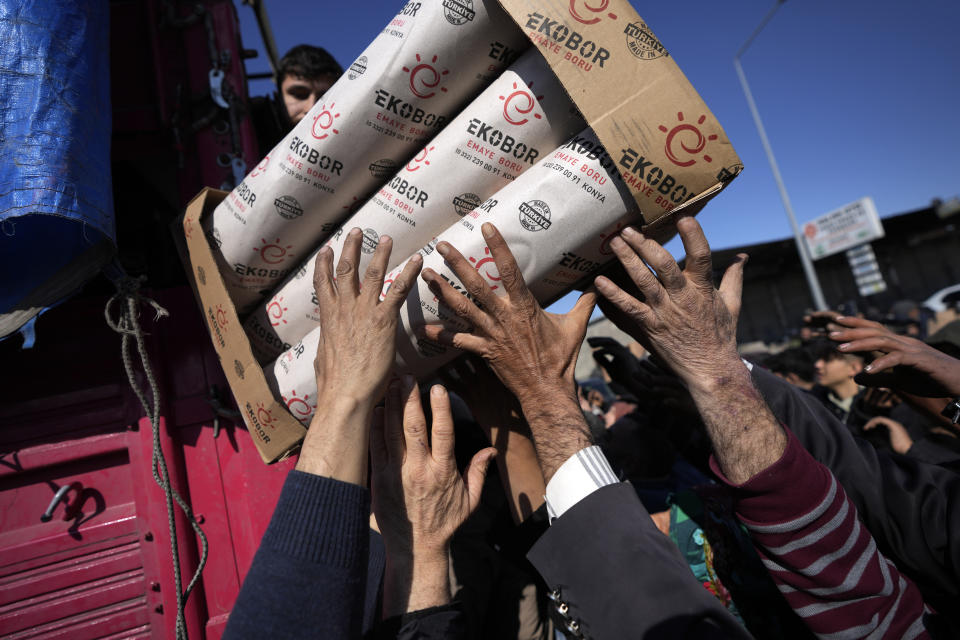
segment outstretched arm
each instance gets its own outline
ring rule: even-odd
[[[853,636],[918,637],[924,634],[924,616],[929,613],[916,586],[879,552],[869,532],[861,525],[854,508],[828,469],[816,462],[776,420],[751,381],[749,371],[737,355],[735,331],[742,283],[743,256],[725,273],[719,289],[713,288],[710,250],[699,224],[689,216],[676,223],[688,257],[683,271],[659,244],[630,229],[610,244],[632,280],[644,297],[643,303],[604,277],[596,279],[597,289],[622,313],[619,327],[645,343],[685,382],[703,419],[713,446],[715,472],[738,493],[737,512],[749,529],[769,571],[792,607],[816,634]]]
[[[481,227],[501,277],[504,295],[496,296],[457,250],[443,242],[438,247],[470,296],[462,295],[428,269],[423,276],[439,299],[474,326],[473,333],[450,333],[437,326],[426,328],[427,336],[480,355],[518,400],[529,423],[546,485],[546,501],[552,524],[528,556],[552,588],[557,609],[571,627],[587,637],[608,638],[635,637],[746,637],[750,636],[695,579],[673,543],[658,530],[630,485],[618,482],[599,448],[591,446],[588,429],[576,398],[574,368],[596,296],[587,292],[566,316],[544,312],[527,287],[511,253],[494,226],[488,223]],[[631,589],[610,589],[610,585],[632,580]]]
[[[408,264],[383,301],[378,300],[392,244],[388,237],[382,238],[366,274],[362,293],[358,272],[361,233],[355,228],[349,235],[334,276],[331,250],[322,250],[317,258],[315,288],[320,301],[322,336],[315,362],[319,395],[318,410],[309,427],[296,469],[290,472],[269,525],[230,616],[224,638],[301,638],[305,628],[321,630],[325,638],[359,638],[364,604],[368,543],[370,495],[365,486],[369,415],[381,394],[393,362],[399,309],[421,266],[417,259]]]

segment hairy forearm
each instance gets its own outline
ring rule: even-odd
[[[549,483],[554,474],[565,461],[582,449],[591,446],[588,426],[574,394],[563,391],[552,393],[545,393],[529,401],[521,401],[524,414],[530,426],[537,455],[545,484]]]
[[[392,557],[388,554],[384,577],[383,598],[383,617],[387,618],[449,603],[451,599],[449,577],[449,564],[447,550],[444,549],[414,557]]]
[[[716,459],[726,477],[734,484],[740,484],[772,465],[783,455],[788,438],[753,384],[746,366],[737,358],[713,369],[724,373],[711,376],[705,376],[695,381],[688,381],[688,388],[707,429]]]
[[[329,400],[319,399],[317,411],[312,419],[302,446],[296,468],[301,471],[363,486],[367,484],[367,454],[369,439],[369,419],[371,408],[368,403],[358,402],[342,396]]]

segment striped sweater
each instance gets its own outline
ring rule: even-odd
[[[759,554],[782,594],[794,610],[820,638],[893,638],[905,640],[928,637],[923,616],[929,612],[917,587],[880,553],[870,533],[860,521],[856,509],[830,471],[807,452],[788,429],[788,442],[785,452],[777,462],[742,485],[733,485],[722,475],[715,460],[710,460],[713,471],[735,490],[737,515],[749,531]]]

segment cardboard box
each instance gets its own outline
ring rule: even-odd
[[[296,450],[307,431],[270,392],[262,369],[254,357],[232,300],[228,296],[223,277],[219,272],[208,239],[202,232],[201,223],[228,194],[224,191],[206,188],[187,205],[183,220],[184,237],[189,258],[188,272],[201,303],[203,314],[217,354],[248,430],[264,462],[269,464],[285,458]]]
[[[669,224],[680,211],[697,212],[743,169],[724,131],[660,42],[626,0],[603,0],[595,6],[576,0],[499,0],[511,17],[543,54],[572,99],[603,144],[640,209],[642,230],[663,240],[669,235]],[[190,267],[214,345],[246,423],[265,462],[270,463],[287,456],[299,446],[306,430],[270,392],[263,372],[254,357],[200,224],[227,194],[207,188],[188,205],[183,222]]]

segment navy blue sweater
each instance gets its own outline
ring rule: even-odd
[[[380,536],[369,529],[370,495],[368,490],[360,486],[293,470],[288,475],[273,515],[229,618],[224,638],[228,640],[269,638],[273,640],[311,638],[335,640],[359,638],[371,630],[377,618],[378,595],[384,566],[384,552]],[[383,622],[374,631],[378,637],[417,638],[455,637],[461,630],[462,621],[459,610],[449,605],[409,614]]]

